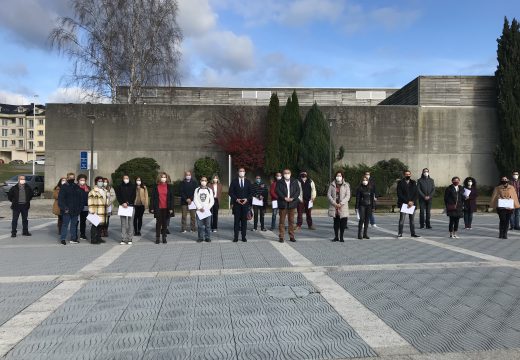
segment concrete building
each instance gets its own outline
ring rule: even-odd
[[[6,163],[15,160],[21,160],[25,162],[34,159],[33,148],[37,159],[45,156],[45,106],[40,105],[36,105],[36,111],[33,115],[33,104],[27,105],[16,105],[0,104],[0,159]]]
[[[423,167],[429,167],[438,184],[448,184],[454,175],[462,177],[473,175],[482,184],[495,184],[498,175],[492,155],[498,140],[497,125],[494,77],[430,76],[419,77],[400,89],[296,89],[303,114],[316,101],[328,119],[334,119],[332,132],[334,143],[345,148],[344,162],[351,164],[365,163],[371,165],[380,160],[395,157],[408,164],[416,176]],[[209,143],[207,131],[214,118],[238,107],[247,112],[249,120],[264,125],[270,94],[277,91],[282,107],[293,88],[259,88],[249,89],[227,88],[148,88],[141,104],[47,104],[47,119],[46,187],[50,188],[58,178],[68,171],[79,171],[80,151],[90,149],[91,125],[88,115],[95,115],[94,146],[99,158],[99,168],[94,174],[109,175],[123,162],[136,157],[152,157],[175,179],[181,178],[184,170],[190,169],[198,158],[210,155],[218,160],[227,175],[227,156]],[[126,88],[120,88],[120,101],[124,103]]]

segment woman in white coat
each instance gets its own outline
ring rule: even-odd
[[[329,206],[328,215],[334,219],[334,237],[333,242],[339,241],[344,243],[344,231],[347,227],[349,213],[348,202],[350,200],[351,194],[350,185],[344,179],[344,174],[340,171],[336,171],[335,178],[330,185],[328,191],[328,196]],[[338,236],[338,231],[339,233],[339,239]]]

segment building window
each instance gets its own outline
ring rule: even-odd
[[[23,137],[24,132],[23,129],[18,129],[18,135],[19,137]]]
[[[6,137],[7,135],[8,137],[8,130],[6,129],[2,129],[2,136]]]
[[[43,147],[44,146],[44,142],[42,141],[38,141],[38,147]]]
[[[9,119],[2,119],[2,126],[8,126],[9,124]]]
[[[44,135],[44,131],[43,130],[39,130],[38,132],[38,136],[43,136]]]
[[[11,140],[11,146],[15,146],[16,145],[16,141],[15,140]]]
[[[22,140],[18,140],[18,148],[23,148],[24,146],[24,141]]]
[[[28,142],[29,150],[32,150],[34,147],[34,143],[31,141]]]
[[[38,121],[39,126],[40,125],[44,125],[44,121],[45,120],[41,119],[39,120]]]
[[[8,141],[6,140],[2,140],[2,147],[5,148],[8,146]]]
[[[16,129],[11,129],[11,135],[16,135]]]
[[[28,122],[28,126],[29,128],[33,128],[34,126],[34,121],[33,119],[29,119]]]
[[[18,118],[18,126],[23,126],[24,124],[24,119],[22,118]]]
[[[29,130],[28,133],[28,137],[29,139],[33,139],[34,137],[34,132],[33,130]]]

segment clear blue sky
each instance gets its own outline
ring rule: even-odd
[[[520,18],[520,1],[512,0],[478,1],[414,0],[389,1],[377,0],[179,0],[180,9],[178,21],[184,32],[182,75],[182,86],[226,86],[249,87],[255,86],[334,87],[400,87],[419,75],[492,75],[496,67],[496,40],[502,29],[504,16]],[[39,95],[39,102],[79,102],[81,90],[69,86],[62,80],[70,68],[69,61],[47,48],[46,38],[57,16],[69,13],[68,0],[3,0],[0,15],[0,35],[3,55],[0,59],[0,102],[31,102],[33,93]]]

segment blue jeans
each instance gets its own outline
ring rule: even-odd
[[[276,224],[278,213],[278,208],[274,208],[276,209],[272,209],[272,215],[271,226],[271,230],[277,229],[276,228]]]
[[[472,226],[473,215],[473,211],[469,210],[464,210],[464,219],[465,227],[467,227],[471,228]]]
[[[198,238],[200,240],[210,240],[210,238],[211,220],[212,216],[206,217],[207,218],[201,220],[197,215],[196,217],[197,218]]]
[[[510,222],[510,226],[515,229],[519,229],[520,227],[520,209],[514,209],[514,210],[511,215]]]
[[[61,231],[61,235],[60,240],[66,240],[67,236],[68,229],[70,223],[70,232],[71,240],[77,240],[77,231],[78,219],[78,215],[73,215],[66,213],[67,214],[63,214],[63,219]]]
[[[374,212],[376,211],[371,211],[369,217],[369,221],[371,225],[375,225],[375,219]]]

